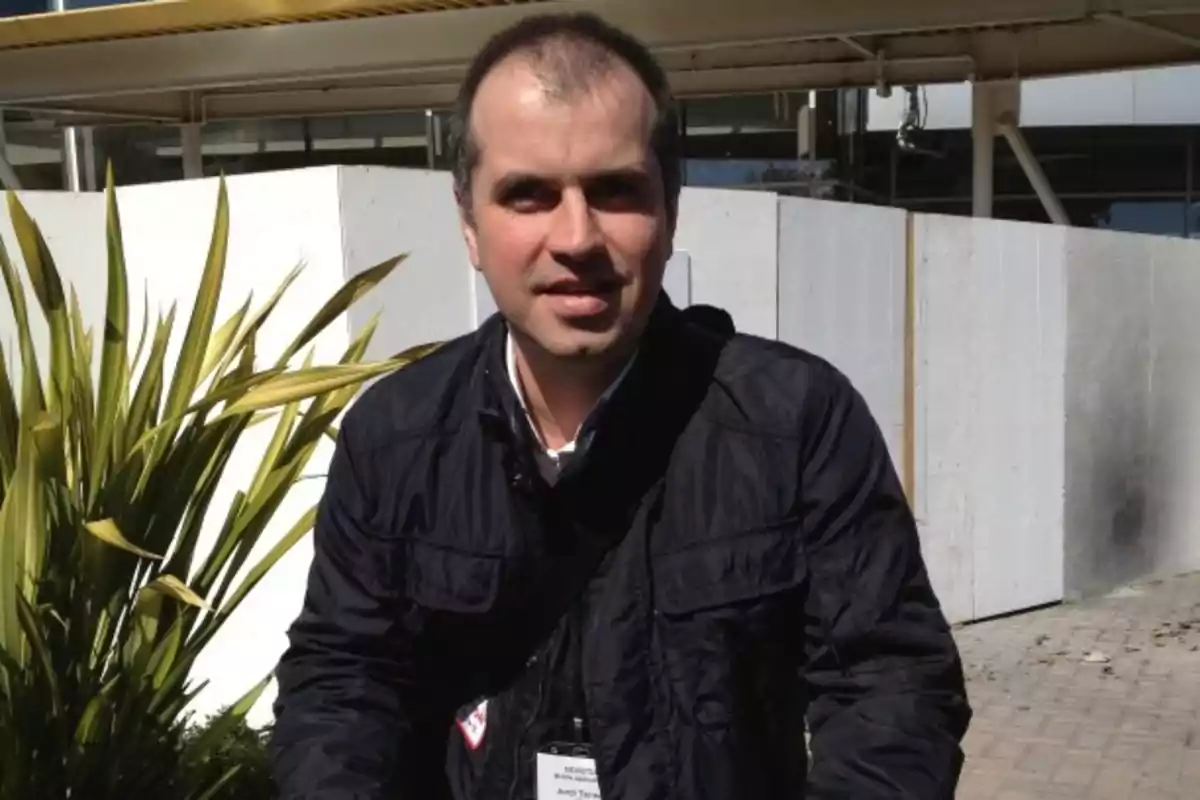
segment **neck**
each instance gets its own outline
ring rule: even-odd
[[[630,356],[624,349],[610,358],[596,359],[568,359],[552,355],[524,337],[513,332],[514,355],[518,375],[532,419],[545,445],[551,448],[558,448],[575,439],[583,423],[603,394],[621,372]]]

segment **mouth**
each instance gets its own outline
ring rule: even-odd
[[[558,316],[568,318],[593,317],[603,314],[618,302],[622,284],[617,281],[594,281],[564,280],[548,285],[539,292],[550,304]]]
[[[620,290],[622,284],[616,280],[588,281],[572,279],[565,279],[550,284],[541,289],[539,293],[548,295],[561,296],[593,296],[610,294]]]

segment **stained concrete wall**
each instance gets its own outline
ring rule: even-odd
[[[1069,302],[1066,406],[1065,578],[1068,595],[1092,594],[1135,579],[1200,569],[1200,366],[1200,246],[1193,242],[1156,237],[1073,230],[1067,240]]]

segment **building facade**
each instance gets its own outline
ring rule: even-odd
[[[684,98],[681,104],[687,185],[754,189],[955,214],[970,214],[972,169],[971,87],[963,84],[894,88],[885,98],[872,89],[794,90]],[[1200,67],[1179,67],[1027,81],[1022,85],[1020,122],[1026,137],[1073,224],[1176,236],[1200,236],[1200,204],[1194,196],[1197,179],[1197,131],[1200,127]],[[112,163],[119,183],[144,183],[185,177],[185,136],[199,137],[200,169],[206,175],[241,173],[335,163],[447,168],[445,107],[383,113],[219,121],[184,129],[176,125],[127,123],[68,129],[22,110],[4,110],[1,142],[21,186],[35,189],[98,188],[105,163]],[[994,215],[1001,218],[1046,221],[1046,213],[1003,138],[996,141]],[[0,17],[117,4],[109,0],[0,0]]]

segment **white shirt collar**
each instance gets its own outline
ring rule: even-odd
[[[506,367],[509,379],[538,443],[536,456],[541,473],[548,482],[553,483],[568,461],[586,451],[594,433],[595,422],[603,405],[608,401],[629,372],[636,356],[629,361],[600,397],[580,426],[576,438],[557,448],[548,448],[532,417],[520,379],[516,363],[515,343],[510,333],[506,333]]]

